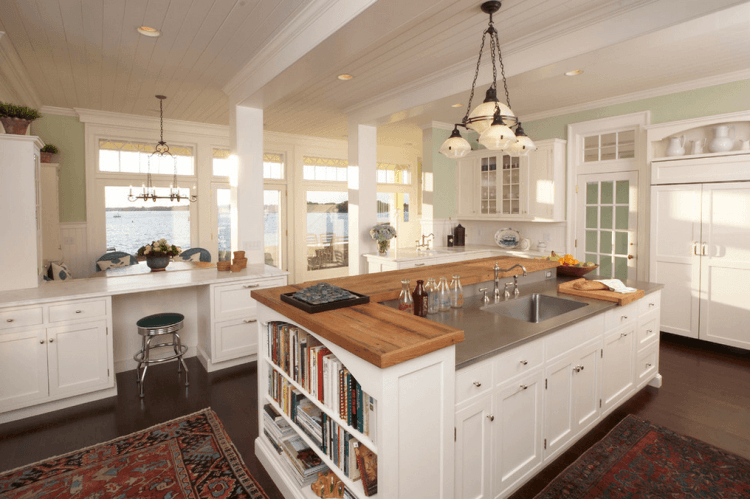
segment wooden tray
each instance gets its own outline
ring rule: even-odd
[[[311,314],[338,309],[363,304],[369,303],[370,299],[369,296],[346,290],[357,297],[355,298],[326,303],[317,305],[302,301],[293,296],[295,292],[284,293],[280,295],[282,301]]]
[[[618,293],[608,290],[589,290],[587,291],[574,289],[573,284],[578,281],[586,279],[582,278],[569,281],[558,285],[558,293],[569,294],[586,298],[608,301],[616,303],[621,306],[631,303],[645,296],[643,289],[627,294]]]

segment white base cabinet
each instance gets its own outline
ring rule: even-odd
[[[460,499],[501,498],[509,496],[532,476],[557,457],[609,413],[649,382],[659,383],[658,366],[660,290],[624,307],[618,307],[460,370],[456,372],[455,453],[455,497]]]
[[[89,300],[70,301],[25,307],[0,309],[0,385],[0,423],[57,408],[83,402],[74,397],[97,393],[97,395],[87,397],[86,401],[116,395],[113,362],[113,350],[111,318],[111,297]],[[49,404],[64,401],[53,406]]]
[[[287,276],[280,277],[259,278],[235,281],[230,284],[212,284],[200,291],[199,302],[202,308],[199,318],[198,358],[206,370],[210,372],[256,360],[258,351],[257,328],[257,302],[251,296],[251,291],[270,287],[285,286],[287,282]]]
[[[367,254],[366,258],[368,262],[368,273],[374,273],[435,265],[459,262],[491,257],[498,254],[497,251],[489,250],[483,250],[481,251],[474,251],[465,253],[445,254],[438,256],[433,256],[418,258],[412,258],[401,260],[397,259],[395,260]]]

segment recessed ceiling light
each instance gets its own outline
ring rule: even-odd
[[[582,74],[584,71],[581,69],[578,69],[574,70],[568,71],[564,73],[567,76],[574,76]]]
[[[451,107],[456,108],[462,107],[462,103],[454,103],[456,104],[452,104]]]
[[[146,26],[141,26],[137,28],[137,31],[141,34],[152,37],[157,37],[161,35],[161,32],[157,29]]]
[[[347,81],[353,79],[353,76],[349,74],[341,74],[336,77],[340,80],[345,81]]]

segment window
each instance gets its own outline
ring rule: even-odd
[[[271,153],[264,153],[263,157],[264,175],[264,179],[277,180],[282,180],[285,178],[283,157],[281,154]]]
[[[221,149],[213,148],[212,173],[214,177],[229,177],[231,176],[234,163],[230,157],[231,155],[231,151],[227,149]]]
[[[339,159],[311,157],[303,156],[303,180],[320,181],[345,182],[348,180],[347,174],[348,168],[348,161]]]
[[[231,260],[231,192],[229,188],[215,187],[217,235],[218,257],[220,261]]]
[[[178,175],[194,175],[194,157],[193,148],[188,146],[178,146],[170,145],[169,152],[173,155],[173,160],[167,157],[161,157],[157,155],[151,156],[154,151],[154,145],[123,140],[99,139],[99,172],[136,173],[148,174],[150,169],[151,174],[175,175],[175,167]]]
[[[407,165],[398,165],[386,163],[377,163],[377,183],[382,184],[392,184],[411,185],[411,173]]]
[[[307,191],[306,196],[307,206],[306,219],[307,257],[308,271],[344,267],[348,267],[348,193],[331,191]]]
[[[133,255],[143,245],[162,238],[184,250],[191,247],[190,201],[184,200],[177,202],[166,200],[148,201],[138,200],[134,202],[128,201],[129,186],[105,186],[106,243],[107,251],[124,251]],[[169,187],[160,188],[156,187],[157,195],[168,195]],[[180,188],[180,194],[189,195],[189,188]]]
[[[377,222],[380,224],[393,222],[399,214],[403,214],[403,222],[409,222],[409,193],[399,193],[379,192],[376,194],[377,204]]]
[[[584,141],[584,162],[593,162],[620,159],[633,159],[635,156],[635,130],[627,130],[625,131],[615,132],[598,135],[585,136]]]

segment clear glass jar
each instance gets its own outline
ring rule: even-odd
[[[427,313],[432,314],[437,313],[440,307],[439,300],[438,291],[438,287],[436,283],[434,278],[429,278],[427,283],[425,289],[428,294],[428,304]]]
[[[459,275],[453,275],[452,280],[450,286],[450,303],[452,308],[462,308],[464,301],[463,291]]]
[[[412,292],[410,288],[410,279],[401,280],[402,288],[399,298],[399,302],[398,309],[410,313],[414,314],[414,301],[412,296]]]
[[[443,276],[440,279],[438,286],[438,293],[439,311],[449,311],[451,307],[450,290],[447,282],[447,278]]]

